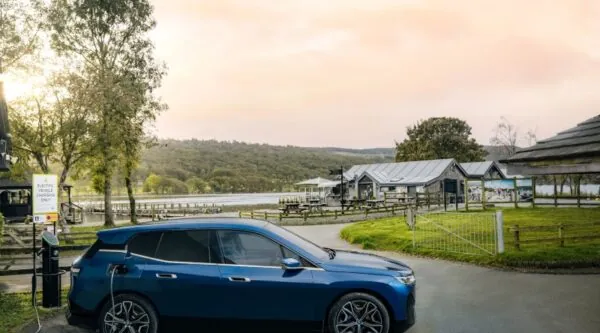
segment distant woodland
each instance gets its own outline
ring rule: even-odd
[[[143,151],[139,168],[133,173],[136,183],[144,192],[160,194],[203,193],[260,192],[285,191],[292,189],[294,183],[314,177],[328,177],[330,169],[368,163],[390,162],[394,160],[394,148],[370,149],[309,148],[235,142],[192,140],[161,140],[153,147]],[[87,182],[84,176],[82,183]]]

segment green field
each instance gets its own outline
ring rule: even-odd
[[[487,229],[477,229],[478,224],[491,224],[493,211],[483,212],[438,213],[425,215],[421,218],[417,217],[417,247],[413,248],[413,233],[406,224],[404,217],[387,218],[362,222],[345,227],[340,234],[342,238],[354,244],[358,244],[367,249],[388,250],[469,262],[488,265],[544,268],[559,267],[587,267],[600,265],[600,225],[588,225],[590,222],[600,222],[600,209],[592,208],[587,209],[569,208],[522,208],[518,209],[503,209],[504,219],[504,227],[505,253],[493,256],[465,245],[467,243],[442,231],[435,232],[429,226],[426,230],[424,221],[430,220],[457,235],[469,240],[476,239],[481,244],[485,243],[494,248],[494,234],[490,227],[490,233],[480,232]],[[562,248],[559,241],[533,242],[526,241],[558,237],[558,227],[562,223],[564,226],[562,233],[563,237],[575,237],[597,235],[599,237],[580,240],[565,238]],[[520,226],[520,250],[514,246],[514,234],[510,228],[516,225]],[[528,231],[524,228],[533,226],[549,226],[541,230]]]

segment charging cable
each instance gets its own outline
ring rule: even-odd
[[[112,307],[111,310],[113,318],[114,319],[116,314],[115,313],[116,309],[115,311],[114,292],[113,288],[114,282],[114,278],[115,272],[119,269],[119,265],[114,265],[111,272],[110,287],[110,291]]]
[[[34,333],[40,333],[42,329],[37,303],[37,283],[32,285],[33,301],[33,305],[35,313],[38,326],[38,330]],[[58,276],[62,276],[68,272],[65,270],[60,270],[56,273],[48,274],[34,272],[33,276],[38,277]],[[59,298],[60,296],[60,289],[59,291]]]

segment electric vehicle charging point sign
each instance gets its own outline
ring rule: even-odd
[[[58,221],[58,178],[56,175],[36,174],[33,177],[32,187],[33,191],[32,195],[33,199],[33,222],[42,224],[43,223],[54,222]]]

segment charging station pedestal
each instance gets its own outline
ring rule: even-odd
[[[42,306],[46,308],[61,307],[61,276],[59,273],[59,242],[57,238],[54,234],[44,230],[41,237],[42,239],[42,272],[43,276],[42,293]]]

